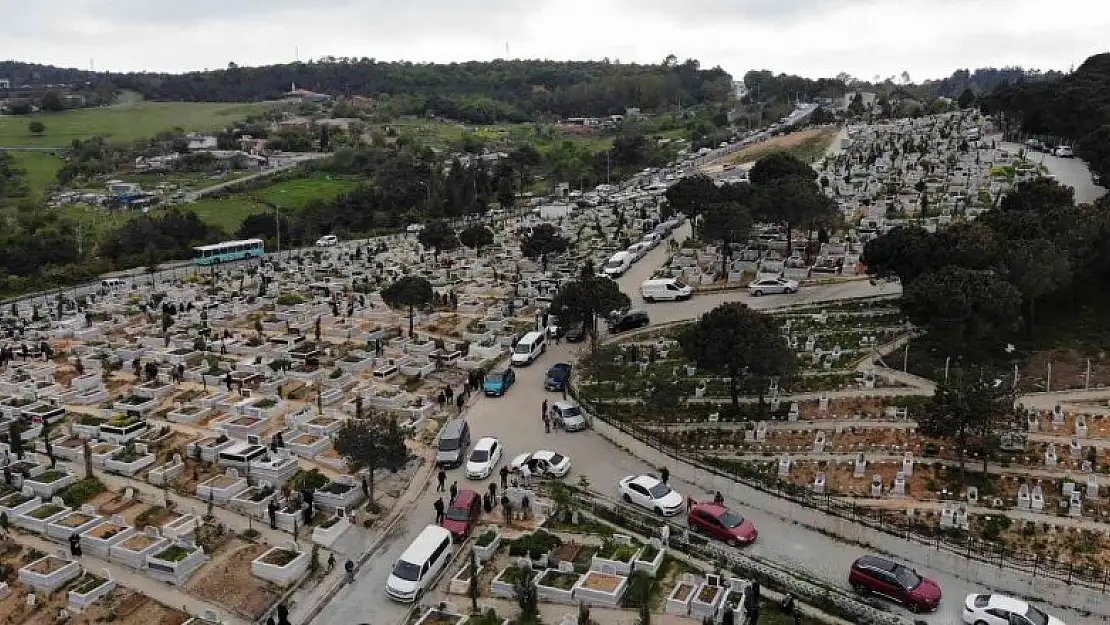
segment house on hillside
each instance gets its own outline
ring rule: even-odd
[[[10,79],[0,78],[0,89],[6,90],[11,89],[11,84]]]
[[[298,89],[294,82],[291,86],[291,90],[285,94],[286,99],[295,101],[306,102],[322,102],[330,100],[331,96],[304,89]]]
[[[194,135],[189,137],[187,148],[190,152],[209,150],[214,150],[218,148],[218,141],[216,137],[204,135]]]

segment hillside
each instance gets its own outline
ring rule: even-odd
[[[1000,87],[982,102],[983,108],[989,112],[1000,112],[1006,115],[1012,129],[1031,134],[1054,136],[1073,142],[1077,156],[1086,160],[1095,174],[1103,181],[1110,181],[1110,54],[1099,54],[1089,58],[1072,73],[1055,82],[1020,83]]]
[[[629,106],[652,112],[678,104],[685,106],[726,101],[732,92],[732,77],[719,67],[703,71],[696,60],[658,65],[621,64],[604,61],[571,62],[527,60],[433,64],[390,62],[351,58],[255,67],[230,66],[226,69],[182,74],[133,73],[103,74],[8,62],[0,64],[0,76],[8,76],[15,83],[110,81],[113,87],[134,90],[150,100],[200,102],[247,102],[281,98],[293,85],[326,94],[370,96],[391,115],[434,113],[465,122],[525,121],[547,116],[599,116],[624,113]]]

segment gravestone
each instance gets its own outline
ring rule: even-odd
[[[1042,487],[1039,483],[1032,489],[1030,502],[1031,504],[1031,510],[1035,512],[1043,512],[1045,504],[1045,501]]]
[[[1078,490],[1071,492],[1069,503],[1069,516],[1074,517],[1082,516],[1083,508],[1082,499],[1082,495]]]
[[[1030,490],[1028,484],[1021,484],[1018,490],[1017,499],[1017,506],[1019,510],[1030,510]]]
[[[969,528],[968,510],[966,504],[958,504],[955,509],[954,518],[955,527],[965,530]]]
[[[1031,409],[1027,414],[1027,430],[1032,433],[1038,432],[1039,428],[1039,415],[1035,409]]]
[[[798,421],[800,414],[800,410],[797,402],[792,402],[788,414],[788,422],[794,422]]]
[[[816,474],[815,481],[814,480],[813,490],[815,494],[825,494],[826,490],[826,475],[823,471]]]
[[[1050,443],[1044,454],[1045,462],[1046,467],[1055,467],[1058,460],[1054,443]]]
[[[813,452],[819,454],[824,453],[827,442],[826,435],[824,431],[818,431],[815,436],[815,439],[813,445]]]
[[[780,478],[787,477],[789,476],[791,467],[791,457],[787,454],[783,454],[779,457],[778,464],[778,474]]]
[[[853,476],[856,478],[860,478],[865,476],[867,467],[867,461],[865,458],[863,453],[857,453],[854,463],[854,471]]]
[[[1071,459],[1078,459],[1082,457],[1083,452],[1083,448],[1080,442],[1076,438],[1072,438],[1069,444],[1069,451]]]
[[[818,405],[818,412],[823,415],[827,414],[829,410],[829,400],[828,395],[824,392],[822,392],[819,398]]]
[[[944,502],[941,513],[940,523],[940,527],[950,529],[956,527],[955,518],[955,504],[952,502]]]
[[[903,498],[906,494],[906,475],[899,471],[895,476],[893,488],[893,496],[897,498]]]
[[[978,505],[979,497],[978,488],[974,486],[969,486],[967,489],[967,500],[968,504],[973,506]]]
[[[872,479],[871,486],[871,497],[881,497],[883,490],[883,479],[881,475],[875,474]]]
[[[902,463],[902,472],[908,477],[913,475],[914,467],[914,460],[912,452],[904,452]]]
[[[1065,421],[1065,414],[1061,406],[1057,404],[1054,406],[1052,414],[1052,421],[1054,426],[1064,425]]]
[[[756,424],[755,429],[755,440],[758,442],[763,442],[766,440],[768,427],[766,421],[761,421]]]
[[[1076,436],[1082,438],[1087,437],[1088,433],[1087,421],[1085,415],[1079,415],[1076,419],[1075,426]]]
[[[1086,487],[1086,497],[1089,499],[1097,499],[1099,496],[1099,484],[1097,478],[1092,475],[1088,477]]]

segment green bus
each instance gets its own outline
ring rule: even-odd
[[[264,253],[264,245],[261,239],[242,240],[230,241],[193,248],[197,255],[195,261],[196,265],[201,266],[211,265],[261,257]]]

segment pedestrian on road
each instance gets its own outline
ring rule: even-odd
[[[696,502],[691,496],[688,496],[686,501],[687,513],[690,513]]]
[[[569,382],[565,381],[562,385],[561,392],[562,392],[562,396],[564,400],[567,400],[567,392],[568,394],[567,387],[569,383]]]
[[[717,491],[714,496],[714,503],[718,505],[724,505],[724,499],[723,494],[719,491]]]
[[[450,502],[454,501],[458,493],[457,481],[453,481],[450,487],[449,493],[450,497]]]
[[[548,400],[544,399],[542,403],[541,416],[545,421],[548,419]]]
[[[546,414],[545,414],[543,418],[543,421],[545,429],[545,433],[550,433],[551,429],[551,424],[550,420]]]
[[[437,476],[438,483],[437,488],[437,492],[442,492],[445,490],[446,472],[441,468],[438,473]]]
[[[510,523],[512,519],[512,515],[511,502],[507,495],[502,495],[501,499],[501,503],[503,511],[503,516],[506,523]]]
[[[346,580],[348,584],[352,584],[354,580],[354,563],[350,559],[346,560],[344,567],[346,574]]]
[[[445,506],[442,497],[439,497],[433,504],[435,512],[435,524],[440,525],[444,519],[445,513]]]
[[[532,472],[527,463],[526,463],[521,466],[521,479],[523,488],[529,488],[530,484]]]
[[[335,568],[336,561],[334,553],[330,553],[328,558],[326,570],[325,575],[329,574]]]
[[[465,404],[465,397],[462,395],[458,395],[455,399],[455,403],[460,415],[462,411]]]
[[[489,493],[491,504],[495,507],[497,503],[497,485],[491,482],[489,485]]]
[[[509,469],[503,465],[500,471],[500,480],[502,490],[507,489],[508,483]]]
[[[660,478],[662,483],[666,485],[668,482],[670,475],[669,469],[665,466],[660,469]]]

